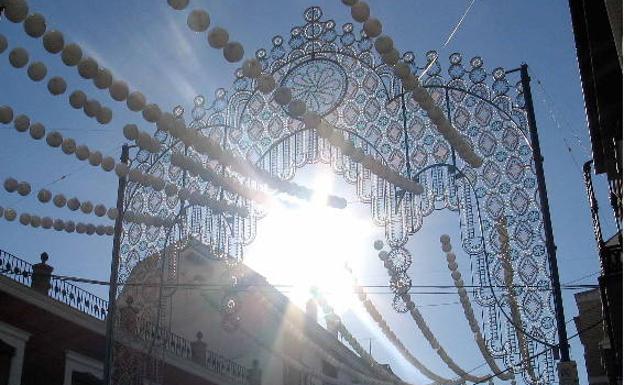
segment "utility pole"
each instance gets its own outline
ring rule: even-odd
[[[523,95],[525,100],[525,108],[527,113],[528,125],[535,167],[540,204],[544,226],[545,238],[550,274],[559,343],[560,361],[558,368],[560,384],[578,384],[578,377],[576,363],[570,360],[569,348],[560,283],[557,258],[551,219],[543,165],[543,159],[540,146],[529,76],[527,64],[522,64],[519,69],[521,77]]]
[[[112,363],[112,354],[114,343],[114,321],[116,310],[116,303],[120,257],[121,235],[123,229],[122,225],[123,219],[123,206],[127,181],[126,177],[120,177],[118,184],[117,201],[116,206],[118,214],[115,222],[113,242],[110,279],[108,305],[108,310],[106,320],[106,339],[104,363],[104,385],[111,385]],[[127,164],[129,160],[129,145],[125,144],[122,147],[121,162]]]

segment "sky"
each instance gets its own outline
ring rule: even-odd
[[[510,1],[476,0],[448,46],[442,46],[470,2],[459,0],[426,1],[369,1],[373,14],[383,22],[384,30],[402,50],[412,50],[421,61],[427,51],[435,48],[445,60],[453,52],[462,52],[465,59],[480,55],[488,68],[515,68],[524,63],[529,64],[559,263],[561,283],[595,283],[599,266],[581,172],[582,163],[589,159],[589,143],[569,12],[566,1]],[[216,89],[230,87],[236,66],[225,62],[221,54],[207,46],[204,35],[197,35],[186,29],[186,13],[172,12],[165,1],[95,1],[61,0],[55,1],[30,1],[31,10],[44,14],[49,28],[63,31],[66,41],[79,43],[91,56],[150,100],[169,110],[179,104],[190,108],[194,95],[203,94],[210,100]],[[127,122],[148,129],[138,114],[132,113],[93,86],[44,50],[39,39],[28,38],[21,27],[4,19],[0,21],[0,32],[8,38],[10,48],[20,46],[27,48],[33,60],[42,60],[48,67],[48,75],[62,75],[68,82],[68,90],[81,89],[113,109],[113,121],[104,127],[68,105],[66,96],[51,96],[44,82],[35,83],[28,79],[24,69],[16,70],[8,64],[8,50],[0,55],[0,105],[9,104],[17,113],[27,113],[32,119],[118,159],[123,139],[121,129]],[[13,129],[12,125],[0,125],[0,179],[10,177],[31,182],[34,191],[43,188],[111,206],[115,205],[117,181],[114,175],[84,164]],[[191,8],[207,8],[214,25],[225,27],[246,48],[246,56],[261,47],[269,47],[273,35],[287,36],[292,26],[301,24],[303,10],[309,5],[321,5],[325,18],[335,19],[339,25],[351,21],[348,9],[338,0],[310,3],[299,0],[251,1],[192,1]],[[35,229],[0,220],[0,248],[34,263],[42,251],[47,251],[57,274],[105,279],[109,278],[112,238]],[[451,280],[441,258],[436,238],[443,232],[459,235],[459,230],[450,226],[457,221],[448,214],[435,215],[410,243],[413,254],[420,256],[411,271],[414,283],[451,284]],[[366,222],[366,208],[352,202],[344,213],[365,226],[359,237],[350,238],[362,267],[361,281],[370,285],[384,283],[383,269],[377,262],[371,241],[381,237],[381,230]],[[354,335],[365,345],[371,337],[373,353],[380,362],[389,362],[405,379],[420,382],[422,378],[404,364],[359,310],[353,308],[343,314]],[[476,349],[457,342],[470,336],[453,334],[454,326],[448,320],[461,314],[460,306],[453,304],[422,309],[430,321],[440,325],[441,341],[454,346],[463,367],[480,365]],[[38,203],[35,193],[25,198],[1,190],[0,205],[21,211],[101,224],[106,221]],[[424,361],[443,371],[442,364],[424,350],[424,344],[411,322],[390,310],[388,297],[379,297],[380,307],[413,352],[423,351]],[[285,246],[279,243],[280,220],[273,220],[263,233],[261,224],[258,244],[275,245],[274,253],[295,253],[296,245]],[[598,176],[596,182],[605,235],[615,231],[608,207],[605,178]],[[581,383],[586,382],[582,348],[577,339],[571,341],[572,357],[579,363]],[[563,291],[566,321],[577,315],[572,291]],[[321,175],[318,170],[305,170],[296,180],[305,183]],[[423,298],[421,302],[431,305],[458,301],[457,298]],[[338,180],[331,181],[333,191],[348,194],[350,187]],[[249,257],[259,261],[266,252],[254,244],[249,251]],[[106,288],[90,287],[93,291],[105,297]],[[568,335],[576,333],[572,322],[568,324]]]

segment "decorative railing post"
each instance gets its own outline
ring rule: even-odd
[[[191,357],[192,361],[202,365],[203,366],[205,365],[206,361],[207,346],[205,342],[202,341],[203,335],[202,331],[198,331],[196,335],[197,339],[196,341],[191,342]]]
[[[47,253],[43,252],[41,255],[41,263],[33,264],[32,269],[33,273],[32,274],[31,287],[35,290],[47,296],[51,286],[51,274],[54,268],[46,263],[49,257]]]

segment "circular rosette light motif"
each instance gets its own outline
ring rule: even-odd
[[[345,95],[347,88],[346,74],[343,68],[334,61],[326,59],[316,59],[303,62],[297,65],[290,70],[282,80],[281,85],[290,88],[292,92],[292,98],[298,100],[305,102],[307,110],[316,112],[321,116],[325,116],[334,110],[342,101]]]
[[[412,258],[410,253],[406,249],[402,248],[397,248],[390,251],[388,255],[388,259],[390,263],[388,268],[394,273],[403,273],[408,270],[412,263]]]
[[[402,295],[408,293],[412,286],[412,282],[410,277],[405,273],[396,273],[391,276],[390,282],[390,287],[392,291],[395,295]]]

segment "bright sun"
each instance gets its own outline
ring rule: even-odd
[[[371,247],[371,238],[374,229],[372,223],[358,218],[352,210],[331,208],[323,204],[329,194],[336,194],[336,177],[329,169],[318,168],[306,184],[314,188],[314,195],[311,202],[298,202],[294,204],[276,204],[264,219],[259,221],[257,239],[246,249],[246,264],[267,278],[269,282],[283,292],[297,305],[303,309],[310,296],[310,289],[316,287],[339,314],[348,310],[354,298],[351,277],[344,265],[362,257]]]

